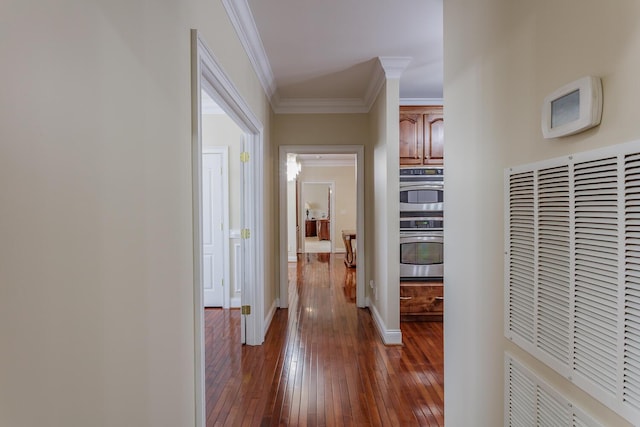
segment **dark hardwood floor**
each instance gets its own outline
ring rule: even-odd
[[[241,346],[239,332],[240,310],[205,309],[206,354],[207,426],[444,426],[443,335],[442,322],[402,322],[403,346],[385,346],[376,332],[370,312],[355,307],[355,269],[345,269],[342,254],[303,254],[297,264],[289,264],[290,308],[277,311],[262,346]]]

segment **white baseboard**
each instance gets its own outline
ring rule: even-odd
[[[387,329],[375,305],[372,304],[368,307],[372,314],[376,328],[382,339],[385,345],[395,345],[402,344],[402,334],[400,329],[390,330],[392,329]]]
[[[241,306],[241,298],[239,297],[232,297],[230,301],[230,307],[233,308],[240,308]]]
[[[272,305],[269,310],[265,318],[263,336],[266,336],[266,334],[272,321],[275,314],[275,312],[277,308],[277,300],[274,300]]]
[[[296,261],[298,260],[296,255],[289,255],[288,258],[288,262],[294,263],[298,262]]]

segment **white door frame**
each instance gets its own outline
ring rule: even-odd
[[[288,275],[287,220],[287,154],[356,154],[356,190],[357,194],[356,207],[357,211],[356,220],[356,251],[357,255],[356,270],[357,281],[356,290],[356,305],[361,308],[366,307],[367,303],[365,295],[365,237],[364,232],[365,228],[364,207],[364,145],[311,145],[305,146],[283,145],[279,147],[279,226],[280,230],[279,241],[280,276],[279,297],[278,303],[280,308],[286,308],[288,304]],[[301,232],[305,231],[303,226]]]
[[[251,167],[243,167],[243,210],[242,227],[250,230],[250,238],[243,240],[245,247],[243,259],[244,282],[242,286],[242,304],[252,306],[251,314],[246,316],[247,331],[246,340],[247,345],[261,345],[264,340],[264,251],[260,250],[264,245],[264,232],[263,159],[263,125],[253,113],[204,41],[198,30],[191,29],[191,89],[192,111],[192,180],[193,245],[194,339],[195,358],[194,362],[196,427],[204,427],[206,422],[204,347],[204,322],[202,264],[202,241],[201,237],[202,217],[201,182],[202,178],[201,157],[202,150],[201,91],[205,90],[245,133],[245,149],[249,154]]]
[[[223,308],[227,309],[230,308],[231,281],[230,280],[230,256],[229,251],[230,239],[229,216],[229,154],[229,150],[227,146],[218,146],[214,147],[202,148],[202,154],[220,154],[222,157],[222,186],[223,192],[222,196],[223,204],[222,208],[223,224],[223,238],[224,242],[223,253],[223,281],[224,285]]]

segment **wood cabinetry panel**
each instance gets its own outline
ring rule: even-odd
[[[400,120],[399,127],[400,131],[399,140],[399,151],[400,165],[404,166],[413,165],[442,165],[444,152],[444,132],[443,109],[441,106],[437,106],[411,107],[405,106],[400,108],[400,112],[399,116]]]
[[[425,120],[425,136],[424,140],[428,142],[425,145],[424,164],[432,164],[443,165],[444,148],[444,122],[441,114],[434,114],[428,116],[427,120]]]
[[[441,321],[443,316],[444,306],[444,290],[442,282],[407,282],[400,285],[400,313],[402,321],[429,320]]]
[[[400,112],[400,142],[399,151],[400,163],[409,165],[422,163],[423,149],[423,139],[424,135],[423,128],[423,115],[419,113],[404,113]]]

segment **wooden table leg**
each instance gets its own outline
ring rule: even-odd
[[[355,253],[354,255],[352,244],[352,240],[355,239],[355,231],[349,230],[343,230],[342,233],[343,240],[345,247],[346,251],[345,258],[344,262],[347,267],[351,268],[356,266]]]

